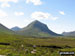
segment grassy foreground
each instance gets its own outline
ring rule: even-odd
[[[41,38],[37,37],[39,38],[32,37],[28,37],[16,35],[10,35],[4,34],[0,34],[0,55],[13,56],[60,56],[59,53],[59,51],[75,51],[75,38],[73,37],[74,38],[68,37],[63,37],[65,38],[61,37],[55,37],[45,38]]]

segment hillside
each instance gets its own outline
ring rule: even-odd
[[[67,36],[75,36],[75,31],[71,31],[73,32],[63,32],[62,35]]]
[[[60,36],[60,35],[55,33],[52,31],[48,29],[47,25],[44,24],[36,20],[31,23],[26,27],[25,27],[19,31],[18,32],[23,35],[32,36],[36,36],[39,37],[37,36],[41,37],[45,37],[56,36]]]
[[[0,34],[14,34],[14,32],[6,27],[0,23]]]

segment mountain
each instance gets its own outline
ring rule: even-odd
[[[0,34],[3,33],[8,34],[10,34],[15,33],[0,23]]]
[[[75,36],[75,31],[71,31],[73,32],[63,32],[62,35],[67,36]]]
[[[19,34],[24,35],[30,36],[34,36],[39,37],[37,36],[41,37],[45,37],[56,36],[60,36],[60,35],[55,33],[52,31],[48,29],[47,25],[40,22],[36,20],[34,21],[27,26],[28,27],[25,27],[19,31],[18,32]]]
[[[12,31],[18,31],[22,29],[20,28],[16,26],[16,27],[11,28]]]

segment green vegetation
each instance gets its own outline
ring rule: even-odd
[[[0,55],[13,56],[60,56],[59,53],[59,51],[75,51],[75,43],[74,45],[75,41],[75,38],[66,37],[62,38],[64,37],[60,37],[54,38],[56,37],[42,38],[37,37],[39,38],[33,37],[29,37],[17,35],[4,34],[0,34],[0,43],[8,43],[11,45],[6,45],[0,44]]]

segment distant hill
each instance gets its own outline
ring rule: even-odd
[[[20,28],[16,26],[16,27],[11,28],[11,30],[16,31],[18,31],[22,29]]]
[[[36,36],[39,37],[37,36],[41,37],[45,37],[56,36],[60,36],[60,35],[55,33],[52,31],[48,29],[47,25],[40,22],[36,20],[31,23],[26,27],[25,27],[19,31],[17,32],[20,34],[30,36]]]
[[[62,35],[67,36],[75,36],[75,31],[71,31],[73,32],[63,32]]]
[[[2,33],[9,34],[13,34],[14,32],[6,27],[0,23],[0,35]]]

